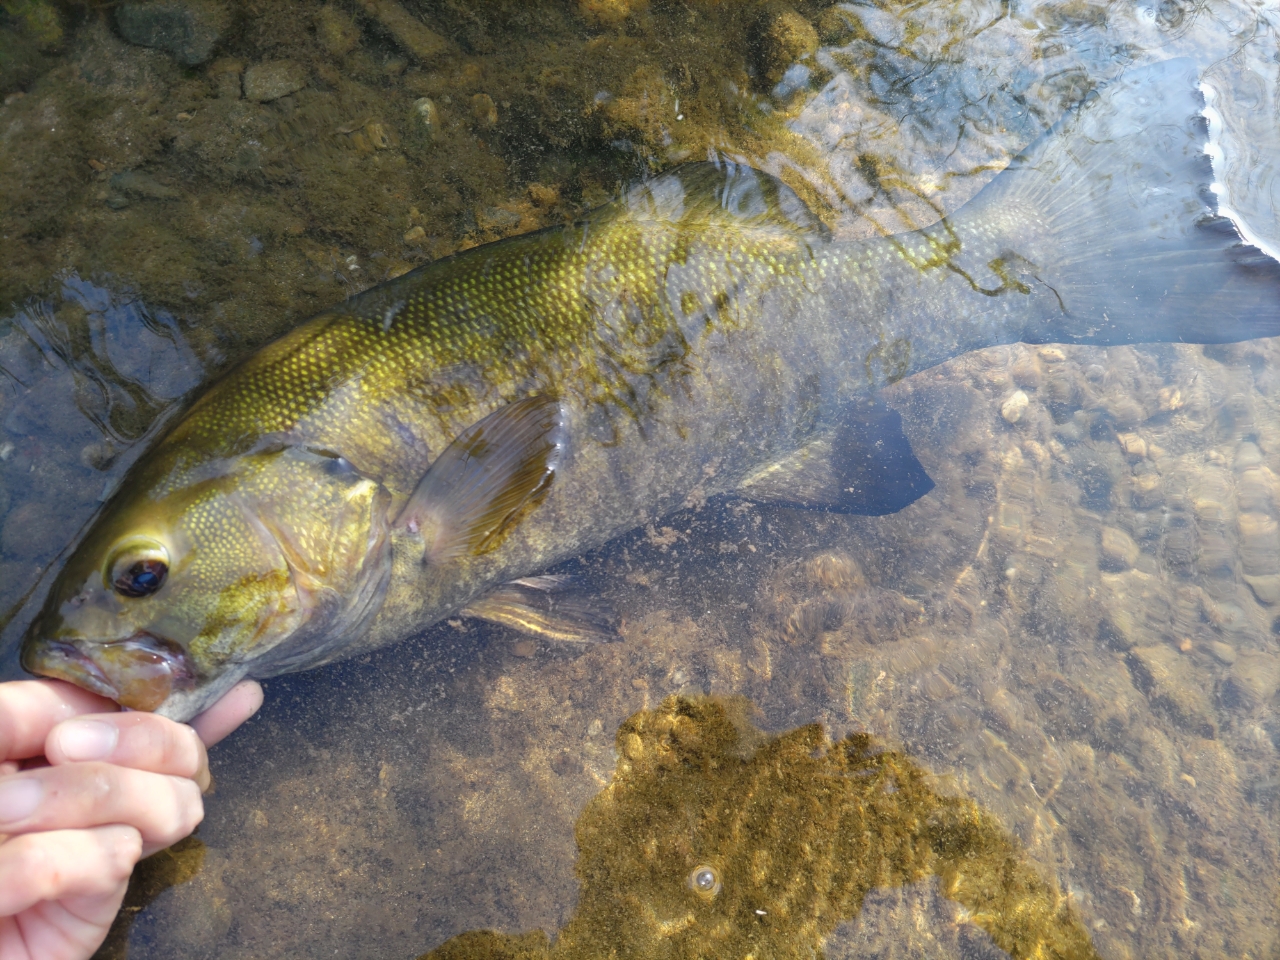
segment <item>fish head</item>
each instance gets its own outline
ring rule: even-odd
[[[355,473],[340,457],[284,448],[257,453],[211,470],[194,471],[188,482],[147,484],[145,475],[130,478],[68,560],[24,641],[21,665],[31,673],[65,680],[133,709],[155,711],[182,721],[199,712],[242,676],[272,676],[276,663],[306,660],[365,621],[386,583],[386,494],[379,484]]]

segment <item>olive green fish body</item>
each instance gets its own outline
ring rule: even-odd
[[[895,509],[929,488],[891,415],[871,412],[864,399],[886,384],[975,348],[1021,340],[1114,343],[1146,339],[1224,341],[1280,332],[1280,272],[1269,258],[1248,260],[1199,197],[1205,181],[1194,69],[1175,61],[1118,84],[1088,110],[1063,121],[955,215],[923,231],[859,242],[834,241],[784,184],[745,166],[693,164],[638,187],[581,223],[502,241],[435,262],[345,302],[265,348],[210,388],[134,469],[62,572],[25,644],[24,664],[140,707],[189,718],[240,678],[298,670],[406,637],[460,610],[514,624],[528,621],[520,607],[547,584],[523,579],[688,503],[725,493],[842,509]],[[1155,154],[1145,142],[1153,130],[1168,133]]]

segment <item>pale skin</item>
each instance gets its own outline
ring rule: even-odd
[[[8,960],[86,960],[102,942],[121,903],[135,863],[190,834],[203,818],[202,792],[211,784],[206,750],[248,719],[262,703],[262,688],[254,681],[243,681],[187,726],[149,713],[123,712],[112,702],[59,681],[41,680],[0,683],[0,956]]]

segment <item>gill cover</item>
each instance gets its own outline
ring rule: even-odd
[[[147,464],[130,477],[58,577],[44,607],[24,641],[21,664],[32,673],[66,680],[135,709],[152,710],[181,721],[192,717],[245,675],[264,676],[295,668],[363,624],[374,608],[389,569],[385,546],[389,495],[374,481],[359,475],[338,457],[300,447],[278,447],[189,473],[185,484]]]

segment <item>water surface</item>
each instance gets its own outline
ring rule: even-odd
[[[468,931],[491,929],[529,945],[576,922],[602,895],[574,839],[594,801],[611,785],[640,711],[662,716],[668,696],[735,698],[746,759],[766,737],[818,723],[833,740],[862,731],[933,778],[931,790],[972,803],[1017,842],[1023,861],[1070,905],[1102,957],[1269,956],[1280,943],[1280,703],[1280,408],[1277,341],[1219,347],[1001,347],[967,355],[885,391],[937,489],[896,516],[866,519],[729,502],[701,503],[569,565],[622,614],[624,643],[586,648],[550,645],[459,619],[376,655],[268,684],[264,712],[213,754],[217,787],[197,839],[147,865],[103,957],[414,957]],[[452,251],[571,219],[640,178],[690,159],[732,156],[785,178],[840,236],[865,236],[929,223],[962,204],[1047,126],[1116,75],[1178,55],[1196,59],[1214,105],[1222,197],[1257,244],[1280,248],[1276,13],[1252,2],[801,4],[790,7],[702,2],[402,3],[416,33],[382,4],[227,4],[206,54],[130,44],[116,12],[59,6],[56,37],[11,18],[0,21],[0,235],[4,236],[0,477],[0,599],[8,607],[32,589],[183,397],[266,339],[349,294]],[[829,957],[1002,955],[938,878],[903,885],[887,879],[824,938]],[[833,862],[770,846],[762,833],[743,842],[815,892],[835,873]],[[728,852],[670,847],[677,876]],[[713,793],[735,823],[736,797],[714,792],[690,791],[691,818]],[[691,888],[688,914],[714,932]]]

